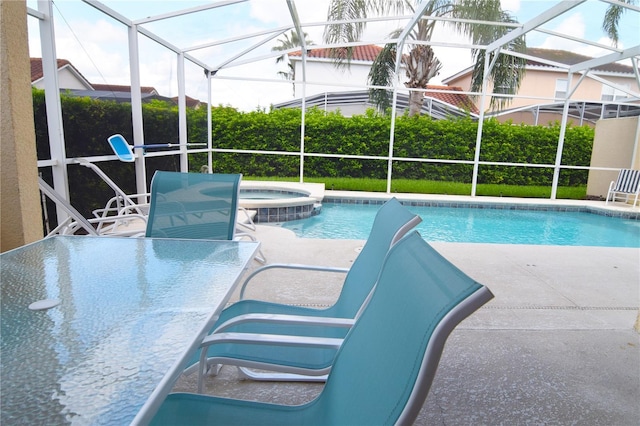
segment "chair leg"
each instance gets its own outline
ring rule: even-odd
[[[258,250],[258,255],[253,258],[259,263],[262,264],[266,264],[266,258],[262,252],[262,248]]]

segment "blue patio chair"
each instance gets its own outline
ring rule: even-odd
[[[314,336],[343,338],[374,287],[382,263],[390,247],[420,222],[421,218],[411,212],[393,197],[378,209],[369,237],[350,269],[307,265],[271,264],[258,269],[248,276],[241,289],[241,300],[223,310],[212,331],[256,333],[287,334],[295,336]],[[260,273],[275,268],[320,271],[341,272],[346,274],[340,295],[333,305],[325,309],[318,309],[256,300],[242,299],[247,285]],[[242,352],[243,348],[239,348],[235,356],[253,360],[261,368],[278,373],[257,373],[245,368],[240,369],[246,376],[255,380],[288,380],[323,381],[332,364],[336,349],[319,350],[278,348],[261,345],[259,352],[253,348],[247,353]],[[188,374],[195,370],[204,354],[196,353],[191,357],[191,366],[184,371]],[[201,362],[199,368],[199,388],[202,384],[202,376],[208,366],[219,364],[212,362]],[[313,318],[301,319],[300,316]],[[331,320],[325,318],[339,318]]]
[[[152,180],[149,214],[147,222],[146,237],[153,237],[226,240],[233,240],[235,235],[235,227],[241,174],[209,174],[157,171]]]
[[[236,232],[236,218],[238,210],[239,188],[242,174],[234,174],[182,173],[178,172],[156,171],[152,180],[149,211],[145,236],[152,237],[223,240],[235,240],[246,238],[256,241],[255,237],[249,234]],[[260,249],[255,259],[264,264],[265,259]]]
[[[325,386],[317,398],[304,405],[288,406],[184,393],[169,394],[150,423],[156,425],[190,424],[252,425],[350,425],[411,424],[417,416],[432,384],[447,337],[456,325],[491,299],[493,295],[487,288],[474,281],[442,256],[415,232],[410,234],[392,247],[382,267],[376,288],[369,302],[341,345]],[[245,336],[241,333],[220,333],[211,344],[220,347],[231,344],[240,345],[247,338],[253,343],[255,336]],[[292,339],[288,336],[280,336],[290,345],[330,347],[335,344],[334,339]],[[273,342],[279,336],[269,336]]]

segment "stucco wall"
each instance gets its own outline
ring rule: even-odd
[[[26,1],[0,1],[0,40],[1,64],[0,83],[2,95],[0,113],[1,120],[0,155],[1,160],[0,175],[0,251],[5,251],[42,238],[42,220],[39,193],[37,182],[37,159],[35,149],[35,135],[30,80],[30,65],[28,51]]]
[[[515,98],[508,104],[507,108],[515,108],[525,106],[550,103],[555,102],[554,98],[557,79],[567,79],[567,73],[558,71],[533,69],[528,69],[519,89],[517,95],[523,98]],[[602,96],[603,84],[595,80],[589,78],[585,78],[572,95],[570,99],[585,101],[600,101]],[[609,76],[604,76],[605,79],[613,83],[621,85],[627,85],[631,90],[640,91],[634,76],[627,77]],[[451,86],[460,86],[466,91],[470,90],[471,81],[470,73],[462,75],[456,79],[446,82]],[[575,86],[579,79],[580,75],[574,75],[571,85]],[[480,104],[480,97],[475,99],[476,105]],[[493,90],[490,84],[488,91]],[[489,103],[489,99],[487,99],[487,110]]]
[[[305,95],[310,96],[327,92],[336,92],[354,90],[361,90],[367,83],[367,78],[370,67],[370,63],[364,64],[353,62],[348,69],[338,69],[330,60],[308,60],[306,66],[306,79],[308,83],[306,88]],[[302,79],[302,62],[298,60],[294,60],[295,73],[297,81]],[[295,85],[295,92],[294,97],[298,98],[302,96],[302,85]],[[348,84],[359,85],[359,87],[332,86],[331,83]],[[310,83],[321,83],[319,84],[308,84]]]
[[[501,115],[495,118],[500,122],[504,122],[511,121],[518,124],[521,123],[531,125],[547,126],[556,123],[561,123],[562,119],[562,112],[557,113],[543,112],[538,114],[537,123],[534,113],[528,110],[526,111],[522,111]],[[575,126],[586,125],[590,127],[596,127],[591,121],[583,120],[581,123],[579,118],[574,118],[570,116],[566,119],[569,126]]]
[[[60,89],[68,89],[87,90],[91,88],[86,85],[80,80],[79,80],[75,74],[66,67],[58,70],[58,84]],[[41,79],[36,82],[34,82],[33,86],[44,90],[45,86],[44,79]]]
[[[518,93],[519,96],[531,96],[532,98],[515,99],[509,107],[518,107],[541,103],[546,103],[560,101],[563,99],[554,99],[556,84],[557,79],[567,79],[567,72],[541,71],[535,71],[531,70],[526,73],[525,78]],[[580,84],[570,98],[576,100],[585,100],[600,101],[602,96],[603,84],[595,80],[586,77]],[[604,76],[604,78],[613,83],[623,85],[628,85],[633,90],[638,91],[638,87],[631,75],[629,78]],[[572,81],[574,87],[579,80],[580,75],[574,75]],[[546,99],[536,101],[535,97],[543,97]]]
[[[608,119],[600,120],[596,123],[594,141],[591,162],[591,167],[607,167],[640,169],[640,144],[638,140],[640,129],[640,117],[626,117],[628,118]],[[617,178],[618,171],[604,171],[590,170],[588,180],[587,195],[606,197],[610,182]]]

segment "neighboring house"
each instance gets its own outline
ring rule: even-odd
[[[354,46],[351,61],[349,68],[336,68],[330,54],[330,49],[324,48],[307,50],[305,103],[307,107],[317,106],[327,111],[340,110],[343,115],[348,116],[364,113],[367,108],[376,108],[369,101],[368,91],[361,88],[367,84],[369,71],[375,59],[383,48],[375,45]],[[462,93],[455,93],[463,91],[460,87],[430,86],[428,88],[436,92],[425,92],[425,100],[422,112],[431,115],[436,118],[444,118],[451,115],[467,115],[470,111],[472,115],[478,112],[474,104],[468,96]],[[294,52],[288,55],[294,70],[294,78],[300,79],[302,72],[302,63],[301,52]],[[294,84],[294,100],[277,104],[273,108],[301,107],[301,88]],[[408,109],[408,97],[406,93],[398,93],[397,112],[401,114]],[[400,76],[404,76],[403,66]]]
[[[202,102],[197,99],[192,98],[188,96],[185,96],[185,99],[186,107],[196,109],[200,108],[203,105]],[[178,97],[174,97],[170,99],[176,104],[178,104]]]
[[[57,62],[59,85],[60,89],[87,90],[93,90],[92,84],[67,60],[63,59],[58,59]],[[32,86],[40,89],[44,89],[44,76],[41,58],[30,58],[31,72],[31,78]]]
[[[536,48],[528,48],[526,54],[540,59],[540,61],[527,60],[526,73],[517,94],[519,98],[515,98],[506,106],[510,109],[497,114],[503,119],[507,118],[527,122],[534,117],[539,120],[538,113],[548,114],[540,125],[553,120],[559,120],[566,95],[569,89],[567,70],[553,64],[575,65],[593,58],[567,51]],[[603,116],[635,111],[640,107],[640,100],[621,90],[616,89],[592,78],[584,78],[570,97],[573,116],[594,120]],[[595,68],[591,72],[599,78],[636,93],[640,90],[632,67],[616,63],[610,63]],[[466,91],[470,91],[472,66],[452,76],[442,80],[445,84],[461,87]],[[620,112],[619,103],[628,103],[639,104],[638,108],[634,106],[623,106]],[[580,75],[573,75],[572,88],[578,83]],[[478,107],[481,98],[477,97],[473,99]],[[490,102],[487,98],[487,109]]]
[[[66,93],[81,97],[89,97],[93,99],[111,100],[118,102],[131,102],[131,87],[124,85],[100,84],[90,83],[68,60],[62,59],[57,59],[58,71],[58,82],[60,90]],[[41,58],[30,58],[32,86],[40,89],[44,89],[44,79]],[[154,87],[146,86],[141,86],[141,90],[142,102],[156,99],[177,104],[179,98],[169,98],[161,96]],[[186,96],[186,103],[187,107],[198,108],[201,103],[196,99]]]

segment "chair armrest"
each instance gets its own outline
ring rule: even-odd
[[[147,216],[139,214],[127,214],[119,216],[107,216],[103,218],[93,218],[88,220],[92,225],[97,224],[96,230],[100,236],[108,234],[110,235],[131,236],[140,236],[144,235],[144,231],[136,230],[125,232],[117,231],[117,227],[119,223],[126,223],[134,219],[137,219],[144,223],[146,229]],[[112,233],[111,231],[116,231]]]
[[[202,393],[203,379],[208,362],[207,361],[227,363],[233,360],[232,364],[241,367],[254,367],[258,368],[263,367],[262,363],[238,358],[230,359],[224,356],[208,358],[208,352],[206,348],[213,345],[220,344],[238,344],[261,345],[296,347],[307,347],[338,350],[342,344],[344,339],[334,338],[282,335],[247,333],[215,333],[206,337],[201,344],[201,349],[198,367],[198,393]],[[286,369],[295,374],[305,374],[306,371],[297,371],[294,367]],[[318,374],[324,375],[328,372],[322,369]],[[191,367],[186,370],[193,370]]]
[[[54,229],[50,230],[46,237],[49,237],[57,234],[64,235],[72,234],[78,230],[83,228],[81,225],[74,221],[72,217],[69,216],[58,224]]]
[[[274,324],[297,325],[351,328],[355,322],[354,319],[295,315],[277,314],[243,314],[235,317],[225,322],[216,328],[212,334],[224,332],[228,328],[241,324],[254,322]]]
[[[247,286],[252,279],[260,273],[270,269],[274,269],[278,268],[283,269],[302,270],[326,272],[339,273],[347,273],[350,268],[341,268],[315,265],[293,264],[284,264],[275,263],[266,265],[259,268],[252,272],[244,281],[241,287],[239,299],[244,299],[244,294]]]
[[[200,347],[203,348],[216,344],[228,344],[226,343],[265,345],[273,346],[275,345],[297,347],[311,347],[333,349],[339,349],[344,339],[334,338],[315,337],[269,334],[247,333],[217,333],[207,336],[202,342]],[[206,361],[207,351],[201,351],[201,362]]]

